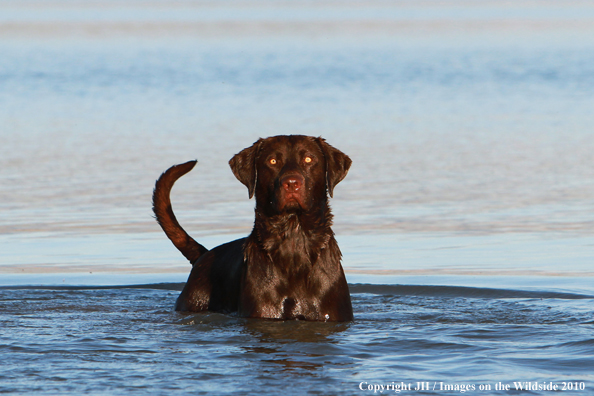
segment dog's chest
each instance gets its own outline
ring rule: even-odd
[[[272,249],[267,252],[275,266],[288,271],[295,270],[302,270],[311,267],[315,259],[313,256],[312,247],[309,239],[304,236],[302,232],[295,232],[294,235],[289,236],[289,237],[281,235],[275,238]]]
[[[273,266],[288,272],[298,272],[310,269],[317,259],[320,252],[327,243],[329,236],[321,233],[305,230],[298,221],[290,221],[282,227],[270,227],[268,232],[262,244],[265,251],[272,262]]]

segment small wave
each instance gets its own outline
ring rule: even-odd
[[[594,299],[594,296],[574,293],[546,291],[533,291],[506,289],[483,288],[455,286],[430,286],[408,285],[387,285],[365,284],[352,284],[348,287],[353,294],[361,293],[400,296],[423,296],[446,297],[480,298],[487,299],[506,299],[527,298],[550,299]]]
[[[93,290],[108,290],[131,289],[143,289],[162,290],[181,291],[186,283],[165,283],[143,284],[121,285],[100,285],[95,286],[91,285],[26,285],[4,286],[0,286],[0,290],[53,290],[60,291]]]
[[[505,289],[469,287],[458,286],[402,285],[373,284],[349,284],[351,294],[369,294],[399,296],[417,296],[489,299],[516,299],[520,298],[549,299],[563,299],[567,300],[584,299],[594,299],[594,295],[549,291],[536,291]],[[183,289],[185,283],[162,283],[127,285],[102,286],[38,285],[0,286],[0,290],[51,290],[62,291],[87,290],[145,289],[179,291]]]

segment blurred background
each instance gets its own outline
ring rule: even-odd
[[[101,282],[91,274],[125,274],[128,282],[142,274],[159,273],[155,279],[184,280],[190,268],[152,219],[151,194],[155,179],[171,165],[198,158],[199,165],[175,185],[172,196],[174,209],[185,230],[208,247],[251,232],[254,203],[229,169],[226,161],[260,137],[282,134],[319,135],[354,159],[350,173],[334,192],[335,227],[349,280],[366,275],[457,275],[456,283],[466,283],[464,276],[593,276],[594,216],[594,4],[590,1],[436,1],[309,1],[21,0],[0,0],[0,270],[4,283],[21,282],[21,275],[77,277],[73,282]]]

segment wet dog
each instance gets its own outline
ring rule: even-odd
[[[322,321],[348,321],[353,319],[349,290],[341,264],[341,253],[331,228],[332,216],[328,202],[328,195],[332,198],[334,188],[346,175],[351,164],[349,157],[320,138],[296,135],[260,139],[230,159],[230,166],[237,179],[247,187],[250,199],[255,195],[255,221],[251,235],[208,250],[189,236],[177,221],[171,207],[170,192],[175,181],[195,167],[196,160],[171,167],[157,180],[153,195],[153,209],[157,220],[170,240],[193,265],[189,278],[176,303],[176,311],[196,311],[237,312],[241,317]]]

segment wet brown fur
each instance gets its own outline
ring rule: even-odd
[[[193,168],[196,160],[167,169],[157,181],[153,196],[153,207],[157,220],[171,241],[193,265],[189,278],[176,303],[176,310],[197,312],[201,311],[236,312],[242,317],[326,321],[348,321],[353,319],[349,290],[340,261],[341,253],[331,230],[332,216],[328,202],[328,195],[332,196],[334,188],[346,175],[351,164],[350,158],[321,139],[297,135],[272,137],[259,140],[233,157],[229,162],[233,173],[248,189],[250,198],[255,195],[256,199],[254,228],[249,236],[208,250],[191,238],[178,223],[172,210],[169,195],[174,182]]]

